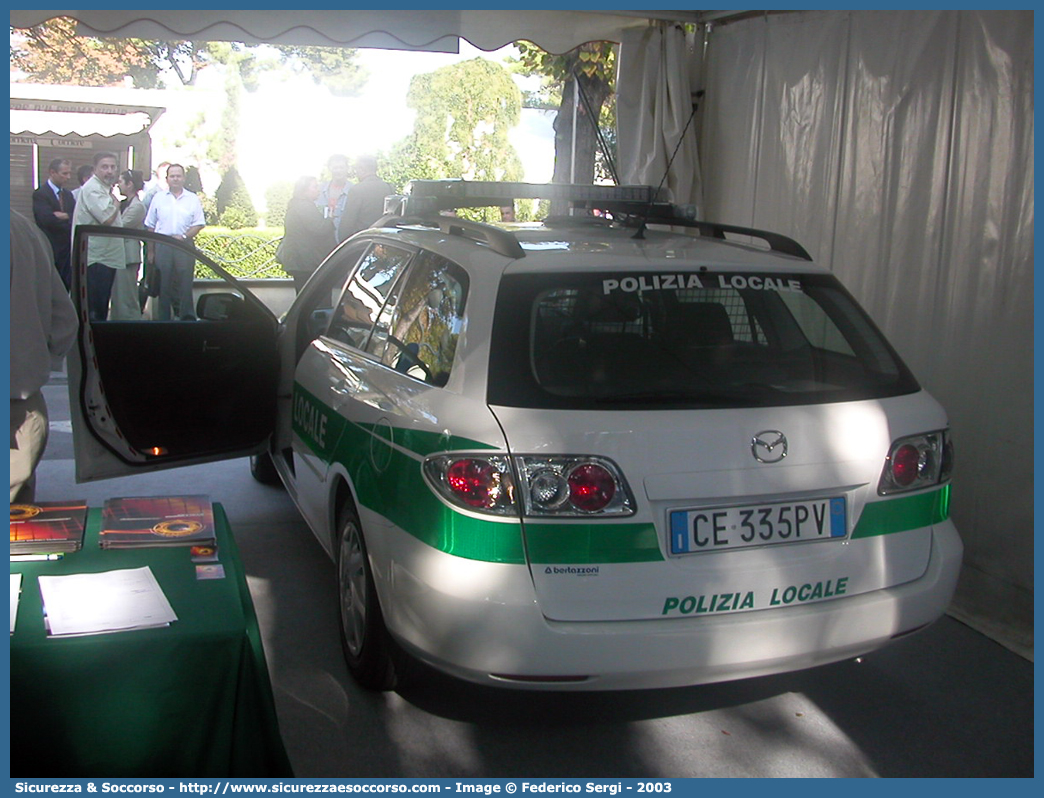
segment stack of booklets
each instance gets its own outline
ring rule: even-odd
[[[106,500],[102,514],[102,527],[99,534],[100,546],[105,549],[156,547],[216,545],[214,516],[212,503],[207,495],[183,495],[179,496],[116,498]]]
[[[10,553],[13,557],[31,555],[73,552],[79,550],[82,546],[87,509],[86,501],[75,500],[59,502],[40,502],[33,504],[10,504]]]

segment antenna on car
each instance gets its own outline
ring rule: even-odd
[[[692,111],[680,136],[674,151],[669,160],[662,178],[656,190],[650,197],[650,201],[643,214],[637,230],[631,238],[635,239],[643,239],[648,217],[653,205],[653,198],[657,197],[667,178],[672,164],[698,109],[698,100],[705,94],[702,89],[693,94]]]

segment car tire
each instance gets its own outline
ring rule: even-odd
[[[339,515],[339,529],[337,555],[337,578],[339,613],[339,627],[343,652],[350,673],[361,686],[369,690],[382,691],[395,689],[397,680],[393,654],[394,645],[385,627],[360,522],[355,508],[347,503]]]
[[[250,470],[251,474],[256,481],[262,484],[269,485],[280,485],[281,481],[277,470],[271,456],[267,451],[257,455],[250,456]]]

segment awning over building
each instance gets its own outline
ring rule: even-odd
[[[152,124],[148,114],[138,112],[119,116],[87,112],[77,112],[18,110],[12,107],[10,114],[10,133],[51,134],[62,136],[73,134],[84,136],[95,134],[108,137],[115,135],[132,135],[148,129]]]
[[[109,102],[97,102],[91,99],[60,99],[45,95],[57,93],[54,86],[33,86],[22,84],[12,84],[10,102],[10,133],[91,136],[132,135],[148,131],[165,111],[165,107],[134,104],[117,104]],[[82,94],[91,90],[77,89]]]
[[[166,109],[160,106],[94,101],[100,89],[24,84],[10,84],[10,205],[24,214],[31,215],[31,193],[46,177],[46,166],[54,158],[67,158],[77,166],[88,164],[96,150],[110,150],[117,154],[121,167],[134,168],[147,172],[151,170],[151,147],[150,130]],[[71,90],[78,99],[58,99],[59,93],[69,96]]]

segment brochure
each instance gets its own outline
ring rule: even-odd
[[[215,546],[215,527],[212,503],[207,495],[183,495],[177,496],[115,498],[106,500],[102,515],[102,528],[99,535],[100,546],[107,549],[149,547],[190,546]]]
[[[85,499],[55,502],[39,502],[31,504],[10,504],[10,555],[59,553],[77,551],[82,547],[87,508]]]

